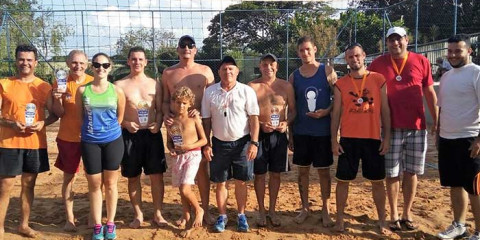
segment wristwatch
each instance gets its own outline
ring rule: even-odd
[[[255,145],[257,147],[259,147],[259,142],[255,141],[250,141],[250,144]]]

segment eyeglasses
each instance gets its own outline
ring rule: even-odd
[[[104,69],[108,69],[111,65],[110,63],[101,63],[103,64],[96,62],[92,62],[92,66],[95,68],[100,68],[101,65]]]
[[[181,49],[185,49],[187,46],[189,49],[193,49],[195,46],[195,44],[193,43],[187,43],[189,44],[184,43],[180,43],[179,46]]]

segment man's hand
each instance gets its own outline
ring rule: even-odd
[[[275,129],[276,128],[272,126],[270,122],[261,122],[260,125],[262,132],[266,133],[270,133],[274,131]]]
[[[213,153],[211,146],[207,145],[203,147],[202,151],[205,157],[209,162],[212,161],[212,157],[214,156]]]
[[[293,152],[294,150],[294,142],[293,137],[289,137],[288,142],[288,146],[289,150]]]
[[[131,133],[136,133],[138,131],[140,127],[137,123],[128,121],[124,121],[122,124],[124,128],[125,128]]]
[[[191,109],[188,113],[188,116],[191,118],[199,117],[200,116],[200,112],[199,111],[195,109]]]
[[[16,131],[20,133],[25,133],[26,126],[24,126],[26,125],[20,122],[14,121],[12,123],[12,128]]]
[[[31,132],[37,132],[43,129],[43,127],[45,124],[45,122],[43,121],[38,121],[34,123],[30,126],[26,127],[26,131],[27,130]]]
[[[53,88],[55,89],[52,89],[52,95],[54,100],[57,100],[61,101],[62,99],[62,97],[64,93],[62,93],[58,92],[57,88]]]
[[[384,139],[381,143],[379,149],[378,149],[380,153],[378,154],[383,155],[384,155],[389,151],[390,145],[390,140],[386,140]]]
[[[470,157],[473,158],[477,158],[479,156],[480,152],[480,139],[478,136],[476,139],[475,137],[474,143],[473,141],[469,149],[470,151],[471,149]]]
[[[148,129],[149,129],[151,133],[155,134],[159,132],[160,128],[160,126],[161,125],[157,124],[157,122],[153,122],[148,125]]]
[[[317,110],[316,110],[312,112],[307,112],[306,115],[310,117],[318,119],[326,116],[331,112],[327,109],[319,109]]]
[[[282,121],[282,123],[281,121],[275,130],[281,133],[284,133],[287,129],[288,126],[287,121]]]
[[[335,140],[336,141],[332,141],[332,151],[335,156],[338,156],[344,153],[344,151],[342,147],[339,143],[339,142]]]
[[[174,114],[170,112],[170,113],[164,115],[163,117],[163,121],[166,127],[168,127],[172,125],[174,121],[173,118],[174,118]]]
[[[256,157],[258,151],[258,147],[252,144],[249,144],[249,146],[247,150],[247,160],[249,161],[253,161]]]

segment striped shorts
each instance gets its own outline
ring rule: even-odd
[[[391,143],[389,151],[385,156],[385,161],[386,177],[398,177],[401,171],[420,175],[424,173],[424,169],[427,146],[427,130],[396,129],[392,129]]]

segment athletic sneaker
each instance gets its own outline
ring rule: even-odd
[[[242,214],[238,216],[238,221],[237,230],[240,232],[248,232],[249,228],[249,225],[248,225],[246,216],[243,214]]]
[[[480,240],[480,232],[476,231],[473,235],[470,236],[469,240]]]
[[[116,225],[114,224],[107,224],[105,227],[105,239],[108,240],[113,240],[117,238],[116,233]]]
[[[214,226],[214,230],[219,233],[224,231],[228,220],[226,217],[220,216],[217,218],[216,224],[215,222]]]
[[[100,225],[102,224],[98,224],[94,226],[93,234],[92,236],[92,240],[102,240],[106,239],[104,237],[104,226]]]
[[[448,228],[444,231],[437,234],[437,237],[441,239],[456,239],[456,238],[465,236],[466,232],[466,227],[463,225],[458,224],[457,222],[453,221],[451,225],[447,227]]]

